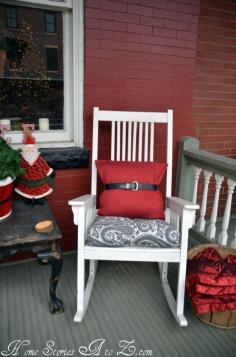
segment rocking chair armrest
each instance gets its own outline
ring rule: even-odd
[[[199,209],[199,205],[183,199],[178,197],[167,197],[167,208],[168,208],[176,213],[177,214],[182,216],[183,210],[192,211]]]
[[[80,196],[76,198],[69,201],[68,204],[72,206],[85,206],[85,210],[87,208],[95,207],[96,205],[96,197],[95,195],[87,194],[86,195]]]
[[[94,195],[93,195],[88,194],[84,195],[69,201],[68,203],[71,207],[73,212],[74,222],[75,225],[78,225],[80,220],[80,229],[85,229],[81,227],[85,226],[81,223],[85,221],[85,217],[88,212],[93,212],[93,216],[95,216],[96,210],[96,196]]]

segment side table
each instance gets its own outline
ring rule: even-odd
[[[14,255],[20,252],[24,252],[28,251],[36,254],[38,258],[42,263],[51,265],[51,272],[49,292],[50,294],[50,309],[53,314],[63,312],[63,303],[56,295],[56,290],[62,267],[63,259],[59,242],[62,237],[59,227],[46,201],[41,205],[37,204],[32,207],[21,200],[13,201],[13,212],[8,218],[0,222],[0,259]],[[35,231],[34,227],[37,222],[48,220],[53,221],[54,229],[49,233],[39,233]]]

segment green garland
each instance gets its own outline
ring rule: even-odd
[[[21,156],[20,154],[21,150],[19,149],[16,150],[10,147],[4,139],[0,138],[0,180],[3,180],[7,178],[7,177],[11,177],[13,179],[24,174],[24,170],[21,166]]]

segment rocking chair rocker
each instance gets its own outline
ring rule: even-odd
[[[74,199],[68,202],[72,207],[74,218],[74,222],[78,227],[77,279],[77,310],[74,321],[81,322],[85,314],[90,298],[95,278],[98,260],[107,260],[153,262],[159,262],[160,277],[164,292],[171,311],[180,326],[187,326],[187,321],[184,314],[185,281],[189,230],[192,226],[195,212],[200,206],[176,197],[171,197],[172,173],[173,128],[172,119],[173,114],[172,110],[162,113],[104,111],[94,107],[92,162],[92,176],[91,193]],[[100,122],[110,122],[111,128],[111,162],[154,162],[154,138],[159,124],[165,125],[167,134],[166,157],[167,166],[166,187],[166,198],[165,219],[163,223],[177,232],[179,239],[178,243],[174,247],[165,243],[152,246],[129,244],[129,246],[119,246],[110,244],[106,246],[100,244],[96,245],[88,244],[88,232],[96,221],[97,217],[96,202],[97,180],[97,170],[95,162],[98,158],[98,136]],[[178,266],[177,296],[174,298],[167,279],[168,267],[168,262],[177,262]],[[89,260],[89,276],[85,288],[85,260]],[[137,190],[138,182],[132,181],[133,189]]]

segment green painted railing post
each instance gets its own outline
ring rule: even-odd
[[[183,137],[180,141],[179,143],[179,147],[177,165],[177,173],[176,178],[175,195],[178,197],[188,200],[192,201],[192,197],[194,185],[194,174],[192,169],[190,165],[188,164],[184,155],[184,150],[194,149],[195,150],[199,150],[199,140],[192,137]]]

